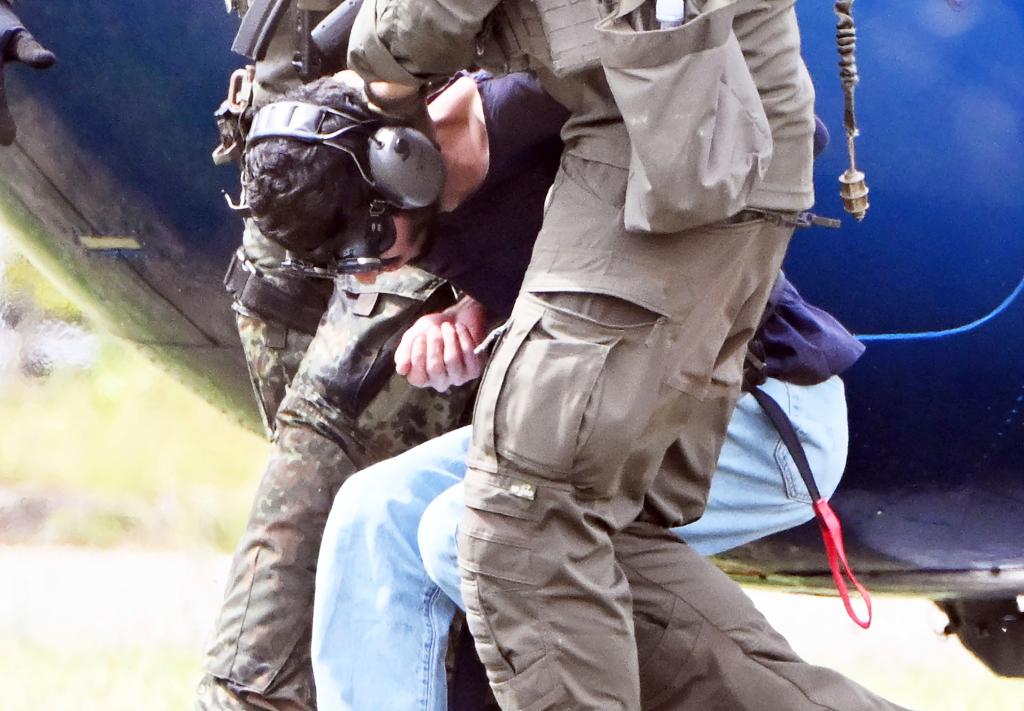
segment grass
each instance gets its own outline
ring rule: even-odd
[[[98,648],[85,645],[67,646],[57,642],[51,645],[30,644],[12,645],[0,643],[0,666],[4,671],[3,708],[7,711],[53,711],[74,709],[78,711],[180,711],[191,708],[200,656],[192,650],[172,645],[143,646],[132,648]]]
[[[7,378],[0,382],[0,421],[5,422],[0,449],[0,489],[60,503],[41,530],[33,532],[35,542],[111,546],[128,542],[157,547],[204,546],[226,551],[232,547],[248,513],[251,496],[268,450],[264,440],[246,431],[150,363],[127,343],[102,336],[98,363],[90,370],[61,369],[46,379]]]

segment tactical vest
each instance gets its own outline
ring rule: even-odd
[[[483,67],[499,74],[536,68],[538,63],[560,77],[600,66],[595,25],[612,11],[614,3],[607,0],[504,0],[489,16],[478,42],[479,63]]]
[[[637,28],[658,29],[655,18],[655,3],[651,0],[504,0],[489,16],[478,41],[478,63],[484,68],[500,74],[536,68],[538,63],[560,77],[600,67],[597,24],[613,15],[620,18],[632,17],[630,24]],[[697,13],[713,11],[738,0],[686,0],[691,9]]]
[[[338,0],[298,0],[297,7],[301,10],[324,12],[328,12],[338,5]],[[250,4],[249,0],[224,0],[227,13],[235,13],[240,17],[244,17],[248,9]]]

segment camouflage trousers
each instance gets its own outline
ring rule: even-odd
[[[309,648],[315,569],[324,524],[337,489],[350,474],[447,431],[462,421],[473,390],[465,386],[443,394],[413,387],[394,373],[393,355],[403,332],[421,315],[450,305],[453,297],[443,281],[416,269],[409,268],[381,277],[375,285],[341,282],[336,288],[326,314],[304,353],[302,337],[289,337],[280,349],[269,348],[266,325],[248,316],[238,319],[256,390],[263,406],[279,400],[273,449],[246,528],[233,559],[227,588],[206,662],[206,675],[198,688],[197,710],[271,709],[277,711],[306,711],[316,708]]]
[[[257,316],[238,312],[236,316],[236,322],[246,361],[254,396],[267,438],[273,440],[276,427],[275,420],[276,414],[284,398],[287,387],[295,377],[304,355],[312,340],[310,335],[265,321]]]

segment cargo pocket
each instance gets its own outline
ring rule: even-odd
[[[504,707],[528,709],[557,691],[552,665],[553,648],[545,631],[544,610],[538,609],[536,590],[548,584],[559,564],[537,545],[530,521],[537,519],[539,509],[533,501],[511,493],[515,482],[507,478],[471,470],[467,475],[465,493],[466,513],[458,532],[459,563],[463,571],[462,592],[467,612],[467,622],[476,640],[477,649],[499,703]]]
[[[505,384],[498,399],[494,426],[496,434],[498,453],[516,462],[525,462],[533,468],[567,474],[572,471],[578,442],[587,437],[583,430],[584,416],[593,397],[612,345],[605,343],[552,340],[539,337],[526,339],[505,375]]]
[[[310,343],[310,336],[272,323],[258,317],[236,314],[236,321],[251,385],[268,440],[274,438],[276,427],[276,413]]]
[[[471,438],[467,458],[468,466],[482,471],[494,473],[498,470],[494,428],[495,410],[510,365],[523,342],[539,319],[541,312],[527,309],[520,299],[516,305],[509,320],[489,335],[488,340],[497,335],[497,339],[481,378],[481,383],[473,409]]]
[[[268,359],[253,355],[256,347],[250,344],[243,344],[246,356],[246,362],[250,383],[267,440],[273,441],[276,431],[276,413],[283,399],[284,393],[290,380],[278,363],[271,372],[257,372],[256,363],[266,363]]]
[[[554,322],[558,319],[537,298],[527,296],[519,299],[509,327],[489,364],[474,413],[474,446],[471,452],[471,466],[495,473],[498,458],[511,462],[514,468],[548,480],[568,482],[588,405],[591,400],[615,336],[586,341],[581,335],[570,336]],[[478,452],[484,455],[483,467],[473,455]]]
[[[675,29],[636,32],[623,18],[609,17],[598,24],[599,47],[606,78],[625,122],[631,144],[630,172],[625,203],[625,228],[636,231],[662,233],[677,232],[720,221],[742,210],[756,181],[764,175],[771,157],[772,145],[770,126],[732,26],[737,3],[731,3],[700,15]]]
[[[621,325],[603,323],[559,307],[557,299],[590,298],[617,300],[612,297],[549,294],[546,301],[532,295],[521,297],[510,327],[491,364],[478,400],[474,418],[474,445],[470,459],[471,467],[497,473],[499,462],[505,462],[510,474],[521,473],[562,489],[598,499],[618,489],[621,466],[647,424],[656,403],[665,372],[664,317],[627,302],[625,311],[642,312],[651,318]]]

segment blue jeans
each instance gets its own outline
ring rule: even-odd
[[[447,704],[444,659],[455,604],[462,607],[455,532],[462,515],[462,481],[470,432],[466,426],[354,475],[343,485],[336,498],[326,526],[317,569],[313,624],[312,655],[320,711],[443,711]],[[778,434],[751,395],[744,394],[736,406],[712,483],[706,510],[701,520],[673,530],[702,555],[713,555],[812,519],[811,498]],[[797,386],[770,379],[763,387],[778,401],[794,423],[823,496],[830,497],[839,482],[846,460],[848,435],[843,382],[835,377],[816,386]]]

